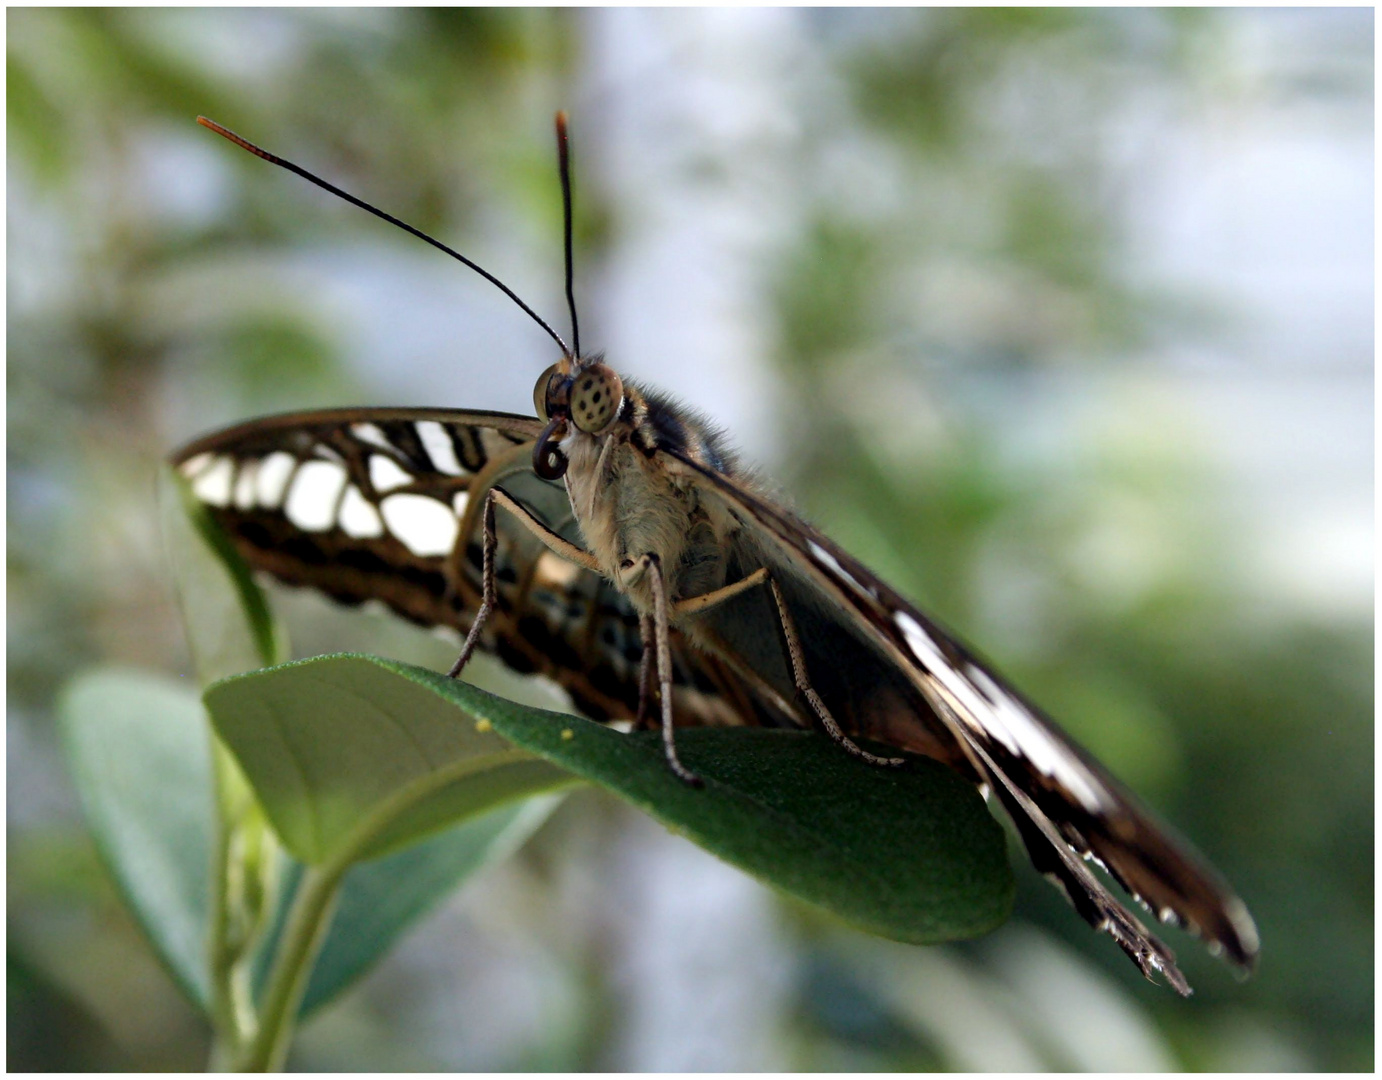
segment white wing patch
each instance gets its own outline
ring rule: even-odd
[[[237,509],[244,510],[254,509],[256,498],[256,478],[260,462],[258,458],[241,461],[234,488],[234,503]]]
[[[215,456],[212,452],[207,451],[198,454],[188,459],[180,465],[180,470],[187,479],[192,480],[203,470],[210,465]]]
[[[335,522],[337,505],[347,481],[346,469],[332,462],[314,460],[301,463],[294,478],[284,506],[284,514],[295,526],[306,531],[324,531],[331,528]]]
[[[1005,692],[981,668],[967,664],[967,675],[993,707],[992,717],[1000,723],[1016,741],[1025,755],[1042,773],[1059,781],[1091,813],[1097,812],[1109,802],[1105,788],[1087,769],[1050,735],[1028,709]]]
[[[378,511],[362,494],[356,486],[350,485],[346,490],[338,516],[339,527],[348,535],[354,538],[371,538],[383,535],[384,525]]]
[[[351,425],[351,433],[358,439],[363,442],[385,450],[392,451],[396,449],[381,429],[375,424],[368,422],[360,422]]]
[[[370,480],[376,491],[381,493],[413,483],[414,478],[393,460],[383,455],[376,454],[370,456],[369,463]]]
[[[1058,781],[1091,813],[1099,812],[1106,804],[1106,794],[1102,784],[1075,758],[1041,726],[1028,710],[999,687],[985,672],[970,664],[963,673],[955,668],[914,618],[906,612],[895,612],[894,620],[902,631],[912,652],[954,701],[953,713],[976,733],[999,742],[1012,754],[1027,760],[1042,773]]]
[[[455,476],[464,475],[466,471],[457,458],[454,447],[448,434],[442,424],[436,421],[417,421],[414,428],[433,465],[437,470],[445,474]]]
[[[458,520],[464,516],[468,505],[469,497],[468,492],[462,491],[455,493],[453,497],[453,509]]]
[[[197,498],[210,505],[221,507],[227,506],[231,499],[235,468],[233,459],[227,456],[216,456],[211,461],[202,463],[196,459],[186,464],[197,462],[202,465],[192,483],[192,489]]]
[[[855,590],[870,596],[875,595],[873,590],[860,583],[854,576],[847,571],[831,553],[815,541],[809,541],[809,548],[812,555],[816,560],[827,567],[836,575],[849,583]]]
[[[394,494],[383,499],[379,507],[385,523],[391,533],[417,556],[437,556],[449,554],[454,546],[459,527],[457,518],[445,504],[427,496],[411,494]]]
[[[296,458],[285,452],[277,451],[270,454],[261,461],[257,470],[255,487],[258,504],[263,508],[272,509],[281,505],[290,479],[296,467]]]

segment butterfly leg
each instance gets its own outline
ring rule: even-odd
[[[639,701],[634,726],[637,730],[648,729],[652,727],[649,715],[649,708],[653,693],[653,663],[656,647],[655,622],[651,614],[640,614],[640,633],[642,650],[639,673]]]
[[[657,671],[659,684],[664,751],[669,765],[677,776],[692,786],[702,786],[702,780],[682,764],[676,752],[673,723],[672,672],[671,658],[669,604],[660,561],[656,554],[650,553],[643,556],[653,595],[653,627],[656,646]]]
[[[671,614],[677,617],[702,611],[762,583],[767,577],[767,568],[761,568],[740,581],[708,593],[681,600],[671,605]],[[640,627],[643,652],[640,667],[640,695],[635,727],[640,729],[649,726],[647,712],[651,697],[652,658],[656,647],[655,626],[652,616],[645,614],[640,616]]]
[[[832,739],[846,750],[872,765],[899,766],[905,763],[905,759],[878,756],[862,749],[844,733],[810,683],[805,666],[803,651],[793,622],[780,589],[776,581],[769,577],[768,582],[771,589],[788,649],[794,684],[798,691],[811,707]]]
[[[786,643],[795,687],[807,702],[832,739],[849,752],[874,765],[896,766],[903,764],[905,759],[880,757],[863,750],[844,733],[810,683],[805,666],[804,655],[796,629],[779,587],[765,566],[737,581],[712,592],[680,601],[674,608],[678,615],[696,614],[766,582],[771,589]]]
[[[681,600],[670,606],[672,614],[678,616],[700,612],[762,583],[767,577],[767,568],[761,568],[739,581],[712,592]],[[644,614],[640,618],[643,652],[640,668],[640,689],[639,704],[635,727],[640,729],[649,726],[647,713],[651,697],[652,658],[656,647],[655,625],[652,616]]]
[[[486,496],[482,517],[482,600],[457,660],[448,673],[448,677],[457,678],[470,658],[479,640],[483,626],[493,611],[497,597],[497,587],[494,555],[497,548],[497,533],[495,523],[495,506],[504,508],[556,555],[575,564],[598,573],[600,567],[593,557],[546,527],[500,488],[490,488]]]
[[[724,602],[751,588],[757,587],[769,579],[769,570],[765,567],[762,567],[739,580],[708,593],[687,598],[677,602],[674,606],[674,613],[679,616],[698,613]]]

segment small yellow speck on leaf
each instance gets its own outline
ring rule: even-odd
[[[561,731],[561,738],[564,740],[570,740],[574,738],[574,732],[571,728],[566,728]]]
[[[492,729],[492,722],[488,719],[482,718],[476,721],[475,730],[478,733],[489,733]]]

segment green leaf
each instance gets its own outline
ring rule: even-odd
[[[625,735],[580,718],[521,706],[427,670],[375,658],[345,655],[319,658],[231,679],[210,689],[207,698],[223,737],[234,749],[276,823],[281,818],[306,851],[330,847],[353,819],[341,807],[372,803],[398,763],[384,747],[383,730],[393,723],[392,742],[418,758],[439,754],[446,739],[467,740],[475,736],[475,718],[531,753],[608,789],[719,856],[775,887],[885,937],[921,944],[976,935],[997,926],[1010,912],[1014,890],[1003,834],[971,784],[937,762],[918,758],[898,770],[867,766],[811,733],[739,729],[684,730],[677,734],[682,759],[707,782],[702,790],[688,787],[668,771],[656,733]]]
[[[329,660],[306,660],[226,679],[208,688],[204,698],[218,734],[235,755],[286,849],[308,865],[341,866],[388,853],[456,822],[508,801],[574,783],[571,775],[476,724],[425,685],[395,677],[368,659],[345,657]]]
[[[203,709],[194,687],[173,678],[135,670],[107,668],[88,671],[72,680],[59,695],[58,712],[70,767],[91,832],[111,872],[158,954],[191,999],[206,1009],[211,996],[207,957],[208,914],[213,830],[213,798],[210,749]]]
[[[972,784],[934,760],[916,757],[899,770],[866,765],[815,733],[756,729],[691,729],[676,733],[681,760],[705,781],[704,789],[691,788],[667,768],[658,732],[624,735],[591,721],[519,707],[479,689],[424,670],[388,664],[400,673],[428,684],[523,747],[605,787],[713,853],[767,883],[883,937],[919,944],[976,936],[1001,924],[1010,914],[1015,891],[1004,834]]]
[[[439,901],[473,873],[515,851],[545,821],[561,796],[540,796],[515,804],[505,805],[401,851],[354,866],[345,877],[328,934],[317,959],[299,1013],[304,1016],[326,1004],[375,964],[396,940]],[[302,876],[303,865],[294,861],[282,884],[278,921],[260,957],[268,961]],[[267,962],[259,970],[260,982],[267,971]]]

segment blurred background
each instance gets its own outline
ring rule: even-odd
[[[441,255],[195,126],[201,112],[454,244],[564,328],[553,111],[573,114],[582,343],[716,418],[822,528],[986,653],[1225,871],[1256,915],[1264,942],[1259,974],[1242,984],[1187,936],[1167,931],[1197,992],[1188,1002],[1149,984],[1024,864],[1015,919],[985,940],[918,949],[871,939],[789,903],[604,795],[574,793],[518,855],[468,884],[426,918],[366,980],[302,1029],[290,1063],[295,1069],[1064,1069],[1367,1070],[1373,1068],[1373,15],[1369,10],[1029,11],[15,10],[8,12],[8,1066],[17,1069],[199,1069],[210,1037],[126,915],[85,831],[53,727],[52,697],[73,674],[100,661],[188,671],[153,501],[156,463],[187,436],[263,412],[344,404],[431,404],[526,412],[551,342],[496,290]],[[390,622],[279,593],[298,654],[352,647],[444,666],[450,647]]]

